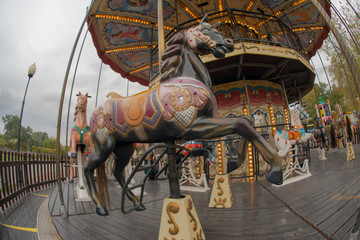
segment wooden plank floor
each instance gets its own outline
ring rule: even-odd
[[[53,191],[53,187],[50,187],[30,193],[25,196],[0,213],[0,239],[3,240],[21,239],[24,240],[33,240],[38,239],[37,227],[37,223],[38,211],[40,207],[43,202]]]
[[[355,145],[356,160],[347,162],[345,149],[331,149],[326,155],[328,159],[324,161],[317,160],[318,152],[312,149],[312,156],[310,166],[311,177],[280,187],[274,186],[265,181],[250,183],[231,183],[234,202],[231,209],[214,209],[208,208],[211,190],[204,193],[183,191],[183,193],[191,195],[201,224],[207,239],[341,239],[347,239],[348,235],[355,223],[357,216],[357,210],[360,206],[360,146]],[[148,181],[145,190],[148,194],[144,198],[145,211],[123,214],[120,210],[121,191],[111,178],[109,182],[111,198],[110,215],[105,217],[98,216],[94,213],[95,205],[91,202],[74,202],[74,184],[64,184],[63,189],[66,207],[69,213],[68,219],[60,216],[60,207],[57,188],[49,198],[49,210],[53,217],[53,221],[60,236],[64,239],[157,239],[159,228],[163,198],[169,196],[169,187],[167,181]],[[128,202],[126,206],[131,206]]]

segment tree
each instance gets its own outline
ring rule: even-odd
[[[44,142],[49,138],[47,133],[45,132],[34,132],[31,137],[32,141],[32,142],[31,146],[44,147]]]
[[[47,138],[44,142],[44,147],[47,148],[55,149],[56,147],[56,138],[50,137],[52,138]]]
[[[33,129],[29,126],[25,128],[25,127],[21,126],[21,137],[20,135],[21,143],[21,149],[24,150],[28,150],[28,146],[33,146],[43,147],[44,145],[44,141],[48,138],[48,134],[44,132],[33,132]],[[17,147],[18,129],[20,120],[18,116],[11,115],[7,115],[3,117],[2,118],[2,119],[4,123],[4,138],[6,142],[11,143],[8,145],[12,150],[16,145]]]
[[[11,139],[16,139],[18,135],[18,129],[20,120],[18,116],[11,115],[7,115],[4,117],[2,117],[2,120],[4,124],[4,132],[5,140],[9,141]]]
[[[360,110],[358,101],[360,94],[360,88],[354,80],[350,70],[337,42],[332,34],[329,35],[322,48],[322,51],[327,55],[327,59],[331,62],[328,71],[332,82],[336,84],[337,90],[336,92],[342,96],[342,101],[339,102],[343,109],[347,111],[351,111],[354,109]],[[341,12],[344,22],[334,13],[332,14],[332,18],[337,28],[342,34],[346,40],[348,47],[352,53],[355,62],[359,65],[360,61],[360,46],[356,39],[360,39],[360,34],[358,26],[358,22],[359,20],[353,11],[347,5],[341,7]],[[353,36],[351,39],[348,29]],[[343,25],[345,21],[348,26]],[[359,4],[355,7],[359,8]]]

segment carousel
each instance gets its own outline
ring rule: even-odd
[[[152,224],[145,220],[154,217],[160,226],[158,232],[147,232],[152,236],[157,235],[159,239],[203,239],[219,236],[210,234],[217,225],[204,223],[204,210],[199,208],[199,217],[195,208],[196,200],[209,209],[232,208],[234,203],[241,195],[234,193],[231,182],[253,182],[261,178],[261,169],[269,165],[263,175],[272,184],[281,186],[288,173],[310,171],[300,166],[295,157],[282,163],[282,158],[289,155],[291,145],[310,139],[301,125],[302,108],[289,109],[289,104],[297,102],[313,88],[315,74],[309,60],[321,46],[329,31],[325,21],[312,2],[300,0],[282,1],[261,0],[237,1],[233,0],[199,1],[176,0],[170,1],[141,0],[137,1],[94,0],[88,10],[85,20],[100,59],[127,80],[150,86],[148,90],[129,97],[120,96],[115,90],[108,95],[107,101],[92,111],[89,128],[92,138],[91,153],[84,164],[78,160],[78,167],[83,164],[83,173],[79,173],[79,178],[83,178],[88,195],[91,200],[91,215],[110,216],[117,211],[130,215],[128,223],[135,224],[134,212],[144,212],[141,223],[147,226]],[[103,170],[95,173],[101,178],[95,179],[94,172],[101,167],[110,156],[114,162],[114,177],[122,189],[122,194],[107,193],[100,185],[105,185]],[[145,199],[144,194],[150,173],[161,165],[166,165],[152,178],[157,179],[166,169],[170,192],[161,191],[159,186],[150,188]],[[151,143],[149,147],[125,177],[123,173],[134,152],[134,143]],[[189,184],[194,183],[203,187],[210,201],[203,203],[201,196],[184,189],[185,195],[179,186],[184,183]],[[125,231],[115,234],[108,225],[102,233],[96,232],[96,237],[105,236],[108,230],[115,236],[126,238],[135,235],[141,239],[140,233]],[[58,188],[58,208],[55,213],[67,216],[66,205],[63,200],[61,183]],[[319,1],[321,9],[330,15],[330,6],[328,0]],[[147,171],[140,182],[134,181],[136,174]],[[117,196],[121,203],[116,203],[106,198],[106,194],[111,197]],[[206,153],[196,156],[196,148],[207,149]],[[56,223],[69,228],[72,223],[66,224],[58,218]],[[83,153],[75,151],[70,157],[75,159]],[[148,205],[153,206],[150,215],[146,213]],[[206,192],[210,182],[212,186],[211,194]],[[150,196],[154,189],[162,194]],[[148,157],[156,152],[156,156],[149,162]],[[140,191],[139,195],[132,193],[136,188]],[[125,226],[127,220],[118,220]],[[211,161],[207,161],[208,156],[214,156]],[[167,163],[159,164],[166,157]],[[164,198],[162,205],[157,203]]]
[[[163,1],[163,13],[157,13],[157,1],[124,2],[106,1],[95,1],[90,9],[87,20],[94,44],[98,52],[99,57],[115,71],[128,79],[153,88],[159,84],[159,51],[162,52],[163,44],[162,36],[166,41],[179,31],[191,28],[199,22],[204,14],[208,14],[209,22],[234,42],[234,50],[223,59],[218,59],[210,55],[200,56],[208,69],[212,82],[212,90],[218,106],[217,116],[221,118],[237,117],[243,115],[251,115],[253,127],[268,141],[279,130],[290,130],[291,121],[289,104],[301,100],[313,87],[315,74],[309,60],[321,46],[329,30],[320,13],[311,2],[303,1],[220,1]],[[239,141],[235,135],[209,141],[206,145],[212,145],[217,161],[211,164],[209,174],[211,179],[218,173],[227,173],[228,159],[236,159],[238,154],[234,150]],[[252,181],[259,176],[259,173],[265,163],[249,143],[249,153],[247,159],[238,170],[232,172],[231,176],[246,181]],[[322,6],[330,15],[330,6],[328,1],[320,1]],[[157,20],[158,14],[162,14],[163,22]],[[258,161],[253,161],[253,155]]]

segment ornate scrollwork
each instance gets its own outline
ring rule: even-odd
[[[180,208],[179,204],[175,203],[176,202],[173,202],[169,203],[166,209],[167,213],[169,217],[168,222],[169,224],[173,224],[173,227],[169,228],[169,233],[172,235],[174,235],[178,234],[179,231],[179,227],[175,221],[173,216],[172,213],[178,213]]]
[[[224,192],[220,184],[221,183],[223,183],[225,181],[223,177],[220,177],[217,181],[217,189],[219,190],[218,195],[218,196],[222,196],[224,193]]]
[[[200,229],[199,232],[196,233],[196,239],[194,237],[193,240],[205,240],[204,239],[202,236],[202,229]]]
[[[193,222],[193,228],[192,226],[193,231],[196,231],[197,229],[197,223],[196,219],[191,212],[192,208],[193,208],[193,204],[191,200],[189,199],[188,198],[187,205],[187,212],[190,217],[190,222]]]
[[[223,200],[220,196],[218,199],[214,198],[215,203],[214,206],[215,207],[219,205],[223,207],[224,208],[225,208],[225,204],[227,200],[227,198],[223,198]]]

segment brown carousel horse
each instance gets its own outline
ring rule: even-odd
[[[91,138],[88,124],[87,123],[87,115],[86,117],[87,106],[88,94],[82,95],[80,91],[77,95],[78,96],[74,116],[74,125],[71,130],[70,143],[71,162],[77,162],[78,153],[82,154],[81,155],[82,163],[80,164],[85,164],[86,154],[85,149],[91,145]],[[73,170],[74,169],[70,169],[70,179],[72,180],[74,175]]]
[[[212,84],[208,71],[198,55],[212,54],[219,59],[235,49],[232,39],[226,38],[207,22],[206,16],[197,27],[176,33],[167,43],[167,46],[162,56],[160,70],[160,84],[148,90],[129,97],[122,97],[116,94],[110,94],[106,102],[94,110],[91,117],[90,128],[94,145],[94,149],[85,164],[85,173],[88,190],[96,205],[96,212],[100,215],[109,215],[98,194],[93,175],[95,169],[102,165],[111,153],[115,154],[115,165],[114,174],[119,184],[124,185],[123,170],[128,163],[134,151],[134,142],[141,142],[155,143],[164,142],[171,142],[177,140],[209,139],[216,138],[231,134],[238,134],[243,137],[238,152],[239,157],[236,164],[228,167],[228,172],[236,169],[245,160],[248,140],[259,150],[263,157],[272,167],[267,174],[267,179],[276,184],[283,184],[279,155],[254,129],[251,124],[251,119],[248,115],[235,118],[217,118],[217,103],[211,90]],[[136,206],[139,200],[131,193],[129,197]],[[140,205],[136,210],[144,210],[144,206]]]

